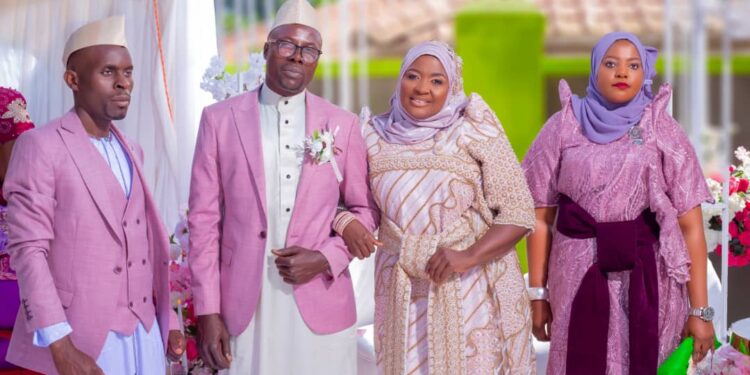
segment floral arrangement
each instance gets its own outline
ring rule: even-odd
[[[339,153],[340,150],[334,145],[335,137],[340,127],[336,127],[332,132],[328,130],[318,131],[320,130],[314,130],[312,135],[306,138],[304,142],[304,147],[315,164],[321,165],[319,164],[331,163],[338,182],[341,182],[343,179],[335,160],[334,155]]]
[[[189,236],[186,215],[181,215],[181,219],[176,225],[174,233],[170,237],[170,253],[169,278],[170,296],[173,308],[177,313],[184,331],[186,342],[186,349],[180,362],[173,365],[172,374],[208,375],[216,373],[209,367],[204,365],[199,355],[197,345],[197,319],[195,314],[191,289],[191,276],[187,262],[187,255],[189,251]]]
[[[250,56],[249,66],[247,70],[233,74],[226,72],[226,64],[220,57],[216,56],[212,58],[209,66],[204,73],[200,87],[204,90],[211,93],[214,99],[218,101],[226,99],[246,91],[250,91],[258,87],[263,83],[265,75],[265,59],[261,53],[252,53]]]
[[[712,353],[711,352],[700,362],[691,366],[688,372],[689,375],[717,374],[728,375],[750,375],[750,356],[743,354],[727,343]]]
[[[741,164],[730,166],[729,191],[729,199],[726,203],[730,219],[729,230],[730,239],[729,243],[728,260],[729,266],[740,267],[750,264],[750,213],[750,152],[743,147],[738,147],[734,154]],[[710,250],[715,250],[720,256],[723,252],[720,242],[722,228],[721,211],[724,205],[722,193],[723,185],[716,179],[708,177],[707,182],[714,200],[720,204],[704,209],[705,226]]]

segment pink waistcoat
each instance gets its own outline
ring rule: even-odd
[[[152,290],[153,280],[145,222],[141,219],[145,217],[145,206],[143,188],[138,178],[133,178],[130,197],[126,200],[124,194],[113,197],[111,201],[115,212],[123,212],[122,219],[122,234],[125,241],[126,258],[125,265],[120,273],[122,275],[117,307],[113,316],[111,330],[127,335],[133,334],[139,319],[147,330],[152,327],[155,315]]]

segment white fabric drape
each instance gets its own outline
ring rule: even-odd
[[[11,86],[22,92],[27,99],[32,120],[39,126],[65,113],[73,104],[72,95],[62,80],[64,69],[61,57],[66,38],[74,30],[85,23],[112,15],[125,15],[129,49],[134,63],[135,85],[128,116],[117,124],[126,134],[142,146],[145,154],[144,173],[162,215],[170,229],[178,220],[180,211],[186,207],[190,168],[201,108],[213,102],[209,94],[202,91],[199,86],[203,72],[217,51],[213,0],[3,0],[0,4],[0,86]],[[159,50],[154,3],[157,7],[167,84],[166,89]],[[167,90],[172,107],[173,120],[170,116]]]

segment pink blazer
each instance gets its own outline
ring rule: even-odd
[[[267,228],[264,173],[260,127],[258,93],[257,89],[204,108],[194,156],[190,193],[188,218],[190,234],[189,262],[192,273],[195,308],[198,315],[220,313],[231,335],[239,335],[251,321],[259,300]],[[308,92],[306,96],[306,137],[315,130],[339,128],[334,145],[342,151],[335,156],[344,180],[338,183],[330,163],[317,165],[306,155],[286,240],[287,247],[296,245],[321,252],[328,260],[334,277],[319,275],[307,283],[294,287],[294,297],[302,317],[312,331],[321,334],[337,332],[354,324],[356,317],[353,290],[348,268],[351,257],[341,238],[332,233],[331,225],[340,202],[371,230],[378,221],[378,212],[369,188],[365,145],[356,116]]]
[[[114,212],[108,199],[111,189],[121,189],[110,168],[93,145],[75,112],[71,111],[46,125],[22,134],[15,145],[3,189],[8,200],[9,248],[12,264],[17,273],[22,303],[16,321],[7,358],[9,362],[43,373],[57,374],[49,349],[32,345],[32,336],[35,330],[66,320],[73,328],[71,338],[76,347],[94,359],[98,357],[110,328],[110,321],[117,304],[121,278],[116,268],[125,266],[126,256],[121,219]],[[168,287],[168,271],[169,251],[168,238],[153,200],[147,189],[141,172],[142,149],[124,141],[133,165],[133,178],[140,178],[144,187],[151,263],[154,271],[153,285],[157,316],[166,350],[168,329],[179,329],[176,315],[171,310]],[[121,140],[126,139],[113,127]]]

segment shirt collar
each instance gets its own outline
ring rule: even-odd
[[[290,97],[284,97],[275,92],[266,85],[264,83],[260,90],[260,96],[259,100],[261,104],[266,105],[273,106],[280,110],[282,109],[287,110],[299,107],[300,106],[304,106],[306,90],[305,90],[300,93]]]

